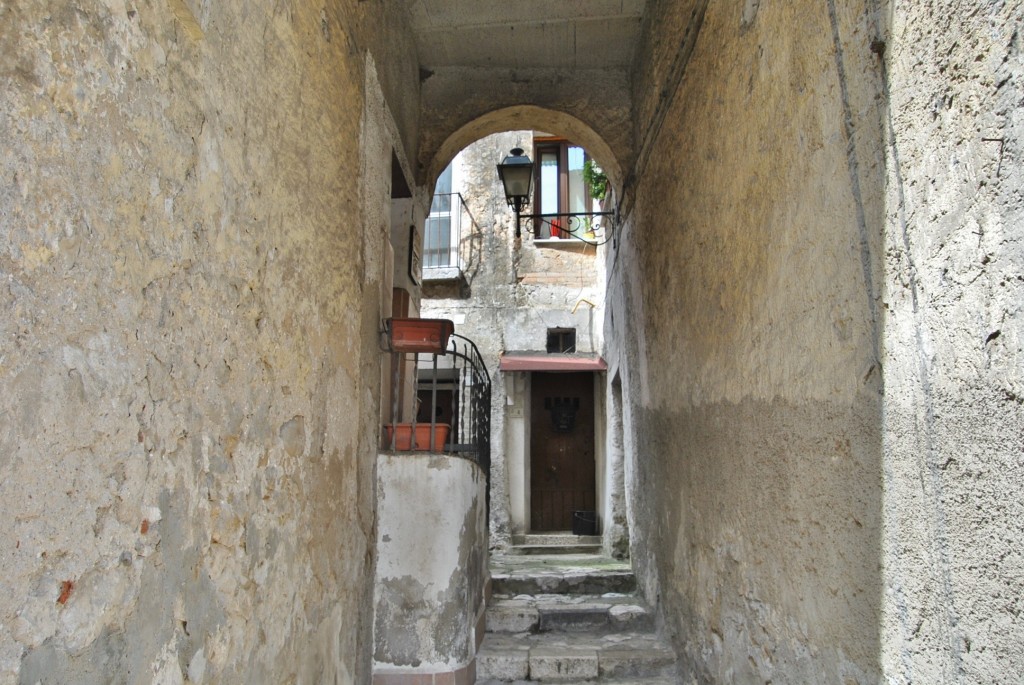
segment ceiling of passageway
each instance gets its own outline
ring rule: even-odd
[[[418,57],[422,68],[433,69],[457,66],[464,67],[546,68],[564,70],[605,68],[628,69],[633,59],[647,0],[414,0],[410,4],[412,27],[416,36]]]

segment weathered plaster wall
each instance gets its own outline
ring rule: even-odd
[[[376,674],[401,673],[450,673],[471,663],[476,654],[476,629],[483,607],[487,565],[486,485],[482,470],[469,460],[449,456],[408,453],[378,456],[378,488],[379,508],[377,581],[375,587],[375,621],[374,670]]]
[[[687,682],[876,682],[880,675],[882,390],[878,354],[878,299],[882,242],[881,62],[871,50],[875,20],[865,3],[800,2],[660,3],[653,5],[637,113],[640,166],[626,191],[627,221],[611,260],[607,326],[611,372],[622,374],[626,449],[636,457],[629,467],[634,561],[646,591],[660,602],[666,628],[678,645]],[[688,24],[703,21],[696,43]]]
[[[375,447],[380,358],[376,338],[380,309],[391,155],[378,130],[366,137],[364,28],[391,21],[370,4],[261,3],[172,0],[166,3],[84,2],[19,2],[0,5],[0,279],[0,605],[0,683],[357,682],[369,678]],[[383,158],[366,158],[369,143]]]
[[[889,110],[886,120],[888,182],[886,238],[885,423],[885,539],[884,665],[890,682],[1014,683],[1024,671],[1024,628],[1019,617],[1024,606],[1024,503],[1020,495],[1024,481],[1024,329],[1024,211],[1021,142],[1024,137],[1024,61],[1021,49],[1024,2],[974,3],[946,0],[891,4],[891,39],[887,50]]]

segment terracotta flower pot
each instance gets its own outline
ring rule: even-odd
[[[389,343],[392,351],[404,353],[431,353],[444,354],[449,338],[454,331],[454,323],[446,319],[394,318],[388,320]]]
[[[415,425],[415,441],[413,441],[413,425],[409,423],[400,423],[395,425],[385,423],[386,439],[387,437],[386,447],[390,448],[394,436],[395,450],[400,451],[409,451],[413,450],[438,452],[443,451],[444,446],[447,441],[450,430],[450,424],[434,424],[434,430],[433,441],[431,441],[431,423],[420,423]]]

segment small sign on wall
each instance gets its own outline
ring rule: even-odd
[[[408,252],[409,256],[409,276],[412,282],[416,285],[420,285],[421,281],[422,267],[421,244],[420,235],[416,224],[410,226],[409,248]]]

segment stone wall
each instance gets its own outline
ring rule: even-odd
[[[633,559],[646,592],[660,604],[666,629],[679,647],[686,682],[875,682],[880,678],[882,393],[878,320],[883,218],[881,117],[882,63],[871,48],[877,18],[864,3],[800,2],[669,3],[653,3],[636,103],[640,165],[625,192],[626,224],[611,259],[607,327],[610,373],[621,377],[631,476]]]
[[[1014,683],[1024,669],[1024,629],[1019,618],[1024,605],[1024,500],[1019,496],[1024,482],[1024,312],[1024,211],[1021,142],[1024,136],[1024,63],[1021,49],[1024,2],[984,3],[933,1],[895,4],[887,49],[889,110],[885,119],[887,176],[885,341],[885,528],[884,665],[891,682]]]
[[[170,0],[166,3],[5,3],[0,9],[0,141],[0,341],[0,540],[0,683],[364,682],[369,678],[374,479],[380,363],[377,339],[385,253],[392,140],[415,133],[386,128],[366,137],[366,47],[379,44],[361,32],[399,31],[381,3],[264,3]],[[399,83],[404,71],[392,69],[382,76],[383,90],[416,99],[416,83]]]
[[[636,79],[639,166],[626,190],[627,226],[611,264],[608,328],[612,373],[620,372],[625,392],[626,444],[636,447],[630,489],[636,562],[646,591],[660,599],[666,627],[675,636],[690,680],[697,682],[1013,682],[1021,670],[1019,613],[1024,573],[1017,547],[1024,536],[1021,394],[1022,206],[1019,156],[1022,127],[1019,3],[762,3],[752,0],[734,3],[655,3]]]

